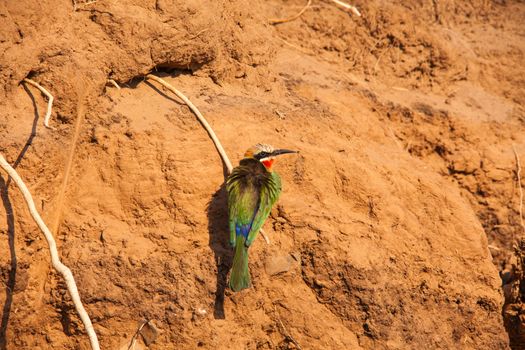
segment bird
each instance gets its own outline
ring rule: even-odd
[[[257,236],[259,231],[270,213],[272,207],[278,199],[282,189],[280,176],[273,169],[275,157],[280,155],[299,152],[286,149],[275,149],[267,144],[258,143],[247,150],[238,166],[233,169],[226,182],[228,205],[230,240],[231,245],[235,251],[230,275],[229,284],[231,290],[237,292],[250,287],[251,281],[248,263],[248,250]]]

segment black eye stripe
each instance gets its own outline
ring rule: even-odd
[[[264,152],[260,152],[254,157],[259,160],[267,157],[271,154],[268,153],[263,151]]]

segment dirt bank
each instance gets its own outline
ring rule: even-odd
[[[0,4],[0,83],[1,87],[0,150],[25,179],[57,240],[63,261],[71,268],[104,349],[126,349],[141,319],[151,320],[159,334],[149,348],[290,349],[396,349],[415,348],[508,349],[510,332],[513,348],[520,348],[521,306],[513,242],[521,234],[515,154],[525,155],[525,108],[524,35],[525,7],[522,2],[407,2],[392,5],[377,1],[355,3],[364,15],[358,19],[327,1],[316,1],[298,20],[272,27],[266,20],[295,13],[305,4],[301,1],[134,1],[79,3],[76,12],[68,1],[49,1]],[[0,183],[3,205],[0,214],[0,274],[4,285],[0,349],[89,349],[88,341],[61,279],[49,268],[48,250],[16,189],[3,174]],[[300,155],[280,158],[276,168],[283,178],[284,192],[265,227],[272,242],[268,246],[259,238],[250,253],[254,288],[234,295],[225,287],[232,253],[227,243],[226,200],[222,186],[224,170],[209,138],[188,108],[161,88],[142,77],[152,71],[183,91],[208,118],[235,164],[249,146],[260,141],[301,151]],[[32,77],[56,95],[50,131],[41,125],[46,103],[36,89],[18,84],[24,77]],[[107,79],[115,79],[123,88],[107,87]],[[507,307],[499,271],[507,285]],[[141,339],[136,349],[147,347]]]

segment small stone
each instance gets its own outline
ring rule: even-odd
[[[207,310],[203,308],[199,307],[198,307],[193,310],[192,320],[195,321],[199,319],[204,318],[207,314]]]
[[[290,270],[294,261],[293,257],[288,254],[284,255],[274,255],[270,256],[266,259],[265,268],[266,272],[271,276],[276,275],[280,273],[286,272]]]
[[[506,170],[498,169],[490,168],[492,169],[488,169],[486,173],[489,178],[495,181],[503,181],[507,180],[511,177],[511,173],[510,172]]]
[[[158,330],[154,324],[153,325],[153,321],[150,321],[144,325],[140,333],[146,346],[150,346],[156,339],[158,335]]]
[[[15,294],[23,291],[26,290],[29,284],[29,276],[28,269],[23,267],[19,269],[16,276],[14,289],[13,291]]]
[[[196,314],[197,314],[201,316],[205,316],[207,314],[207,310],[203,308],[198,308],[195,310]]]
[[[328,282],[322,279],[318,278],[317,277],[314,281],[315,285],[322,288],[326,288],[328,286]]]

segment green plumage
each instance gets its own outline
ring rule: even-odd
[[[230,287],[233,291],[239,291],[246,288],[249,288],[251,284],[248,262],[248,247],[246,247],[244,237],[239,237],[238,240],[239,244],[236,245],[235,249],[235,253],[232,266],[232,270],[229,283]]]
[[[279,197],[281,190],[281,180],[277,173],[267,171],[263,164],[256,159],[246,158],[241,161],[239,166],[234,169],[227,180],[228,201],[229,211],[230,243],[236,248],[230,278],[230,288],[234,291],[239,291],[250,286],[250,277],[248,265],[248,249],[255,239],[260,229],[270,213],[272,207]]]

